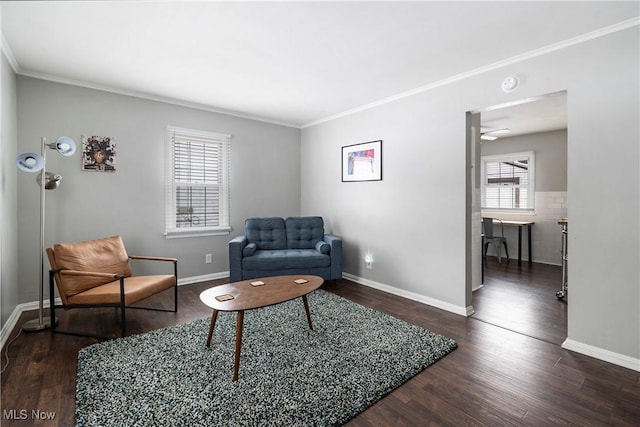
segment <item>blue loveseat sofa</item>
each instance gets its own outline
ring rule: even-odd
[[[323,217],[313,217],[291,217],[284,219],[279,217],[251,218],[245,220],[245,234],[234,238],[229,243],[230,281],[233,282],[255,278],[292,274],[308,274],[320,276],[327,280],[340,279],[342,275],[342,241],[340,237],[324,233]]]

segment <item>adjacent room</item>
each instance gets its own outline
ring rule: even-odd
[[[564,92],[518,101],[514,105],[492,107],[479,113],[481,118],[479,159],[475,160],[481,172],[480,195],[480,212],[484,226],[486,221],[492,221],[492,237],[497,238],[492,245],[486,238],[482,249],[486,251],[479,279],[474,277],[473,296],[474,318],[560,345],[567,339],[567,317],[568,289],[562,285],[567,269],[568,252],[563,255],[563,228],[560,223],[567,220],[567,96]]]
[[[640,4],[636,1],[507,2],[473,1],[305,2],[177,1],[0,1],[0,321],[2,425],[286,425],[637,425],[640,415]]]

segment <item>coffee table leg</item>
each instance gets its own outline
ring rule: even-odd
[[[235,354],[234,367],[233,381],[237,381],[238,377],[240,356],[241,351],[242,337],[243,326],[244,310],[240,310],[242,311],[238,311],[237,321],[236,342]]]
[[[212,337],[218,313],[218,311],[214,309],[212,315],[210,325],[206,346],[209,348]]]
[[[310,329],[313,330],[313,329],[308,301],[306,295],[303,295],[302,297],[307,318]]]

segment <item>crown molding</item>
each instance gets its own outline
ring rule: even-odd
[[[494,70],[566,48],[640,25],[640,17],[636,17],[591,32],[521,54],[484,66],[465,72],[407,91],[342,112],[313,121],[305,123],[300,126],[302,129],[341,118],[418,94]]]
[[[640,25],[640,17],[635,17],[630,19],[578,36],[499,61],[422,86],[351,109],[316,120],[305,123],[301,125],[242,113],[237,111],[222,109],[203,104],[185,101],[177,98],[164,97],[143,92],[128,90],[82,81],[70,79],[44,73],[22,70],[3,34],[1,34],[1,49],[16,74],[39,79],[97,90],[175,105],[252,120],[293,128],[302,129],[331,121],[422,93],[459,81],[491,71],[582,43]]]
[[[300,125],[242,113],[237,111],[221,109],[216,107],[169,97],[165,97],[138,91],[122,89],[106,85],[98,84],[80,80],[70,79],[44,73],[40,73],[26,70],[22,70],[16,74],[28,77],[64,84],[102,91],[127,96],[175,105],[190,108],[252,120],[288,127],[300,129]]]
[[[221,114],[283,126],[300,129],[300,125],[242,113],[236,111],[220,109],[208,105],[190,102],[182,100],[176,98],[164,97],[142,92],[120,89],[106,85],[102,85],[84,81],[69,79],[53,75],[25,70],[21,68],[4,36],[4,34],[0,33],[0,46],[13,70],[16,74],[28,77],[64,84],[97,90],[154,101],[196,109]]]
[[[0,34],[1,39],[0,43],[1,47],[1,51],[3,52],[14,72],[17,74],[20,72],[20,67],[10,47],[3,34]]]

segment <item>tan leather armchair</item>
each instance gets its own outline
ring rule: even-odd
[[[55,307],[61,307],[66,309],[75,308],[102,307],[120,307],[121,335],[126,336],[126,308],[143,308],[152,310],[177,312],[178,301],[177,288],[177,259],[164,257],[128,256],[120,235],[106,238],[72,243],[62,243],[46,249],[50,265],[50,290],[52,331],[78,335],[88,335],[82,333],[56,330]],[[129,260],[143,260],[173,263],[173,274],[133,276]],[[174,287],[174,310],[132,306],[144,299]],[[63,304],[56,306],[54,303],[54,281]]]

